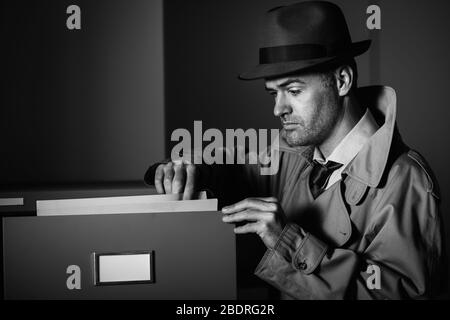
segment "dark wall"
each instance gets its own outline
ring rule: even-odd
[[[39,1],[1,1],[2,50],[2,88],[0,114],[0,184],[4,186],[33,184],[39,186],[48,184],[135,181],[141,180],[148,164],[164,156],[164,146],[162,4],[161,0],[144,1],[100,0],[92,1],[43,0]],[[66,9],[71,3],[81,7],[81,30],[71,31],[66,28]]]
[[[166,101],[166,133],[169,141],[171,132],[176,128],[192,129],[194,120],[203,120],[203,128],[279,128],[279,122],[272,114],[272,98],[264,92],[262,81],[243,82],[237,79],[237,75],[257,62],[259,36],[258,29],[265,11],[276,6],[291,3],[295,1],[256,0],[235,1],[225,0],[169,0],[164,2]],[[450,66],[448,34],[450,29],[450,20],[446,17],[450,11],[450,1],[427,1],[423,0],[379,1],[341,0],[335,2],[344,10],[354,42],[371,37],[373,43],[370,51],[357,59],[360,76],[359,85],[382,84],[395,87],[398,97],[398,125],[405,141],[424,155],[431,165],[440,183],[442,196],[442,211],[445,218],[447,239],[450,244],[450,220],[447,213],[450,208],[448,197],[450,189],[450,177],[447,162],[450,110],[447,99]],[[369,4],[378,4],[381,8],[381,30],[369,31],[366,27],[366,9]],[[165,153],[170,153],[170,142]]]

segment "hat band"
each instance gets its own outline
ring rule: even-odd
[[[323,58],[329,56],[335,55],[343,46],[342,44],[336,45],[328,45],[328,46],[317,44],[300,44],[296,45],[292,45],[259,48],[259,56],[260,64],[266,64],[291,61],[313,59]]]

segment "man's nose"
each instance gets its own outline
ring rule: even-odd
[[[277,117],[280,117],[286,114],[290,114],[292,111],[292,109],[289,104],[283,96],[282,94],[278,94],[275,101],[274,111],[274,115]]]

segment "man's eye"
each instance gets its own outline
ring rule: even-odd
[[[278,96],[277,95],[277,92],[276,91],[273,91],[269,92],[270,95],[274,97]]]
[[[300,94],[301,92],[301,90],[296,89],[292,89],[288,91],[292,96],[296,96]]]

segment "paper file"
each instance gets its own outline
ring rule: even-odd
[[[217,211],[217,199],[206,199],[206,192],[202,192],[195,196],[197,200],[182,200],[182,194],[154,195],[137,196],[115,197],[91,198],[71,199],[49,200],[37,200],[36,207],[38,216],[61,215],[103,214],[140,213],[169,212],[198,211]]]

